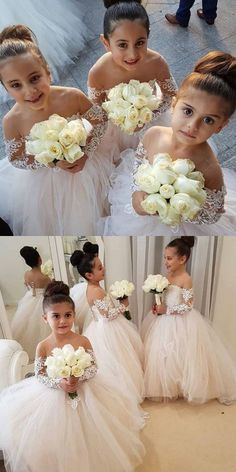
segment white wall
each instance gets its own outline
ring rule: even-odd
[[[2,295],[5,304],[16,304],[25,293],[24,280],[24,275],[25,271],[31,269],[25,263],[19,252],[22,247],[26,245],[36,247],[44,262],[51,257],[48,237],[1,237],[0,246],[0,288]]]
[[[222,248],[220,260],[218,262],[215,275],[216,281],[213,297],[213,325],[230,352],[236,362],[236,237],[224,237],[221,241],[221,248]]]

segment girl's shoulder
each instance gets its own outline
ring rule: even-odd
[[[208,143],[205,143],[204,148],[200,154],[201,156],[201,168],[198,169],[203,173],[205,180],[205,188],[212,190],[221,190],[224,184],[223,174],[222,171],[221,166],[218,160],[211,147]]]
[[[152,72],[155,72],[155,77],[160,80],[165,79],[168,75],[169,77],[169,69],[168,64],[166,60],[162,55],[155,51],[151,49],[148,49],[146,60],[148,62],[149,70],[149,75],[151,71]]]
[[[49,345],[49,337],[39,343],[37,346],[36,351],[36,358],[43,357],[43,358],[47,357],[48,353]]]
[[[145,134],[142,140],[144,148],[145,148],[149,156],[151,157],[155,154],[162,152],[166,153],[169,150],[172,133],[172,129],[168,127],[158,126],[154,126],[150,128],[149,128]]]
[[[104,79],[107,72],[107,67],[109,67],[111,63],[111,59],[112,59],[111,53],[106,53],[102,55],[92,67],[89,72],[88,77],[88,83],[90,87],[94,88],[99,89],[99,90],[104,88]]]
[[[185,289],[191,289],[192,287],[192,279],[190,275],[186,272],[182,275],[181,280],[181,287]]]
[[[12,139],[19,139],[22,137],[18,128],[22,118],[22,113],[17,104],[15,104],[7,113],[4,117],[2,122],[4,137],[9,140]]]

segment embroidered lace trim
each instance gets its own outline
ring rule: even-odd
[[[220,218],[224,212],[224,198],[226,194],[226,189],[224,185],[219,191],[215,190],[205,189],[207,196],[206,200],[203,206],[200,211],[197,215],[194,220],[186,220],[189,222],[196,224],[213,224],[217,222]]]
[[[173,306],[167,308],[166,314],[169,315],[180,315],[186,313],[192,309],[193,305],[193,289],[188,289],[182,288],[181,291],[182,301],[183,303],[173,305]]]
[[[90,134],[84,149],[85,154],[91,157],[97,147],[100,143],[105,133],[107,127],[108,121],[107,115],[105,111],[101,107],[97,105],[93,105],[86,113],[82,115],[82,118],[86,119],[94,126]]]
[[[112,301],[109,296],[110,295],[106,295],[103,299],[97,299],[94,301],[94,305],[99,311],[101,315],[109,321],[110,321],[116,318],[121,314],[125,312],[126,308],[123,304],[119,302],[118,306],[115,307]]]
[[[36,161],[32,162],[30,162],[32,158],[33,157],[28,156],[23,153],[15,158],[14,159],[14,155],[23,145],[24,147],[25,139],[27,139],[23,137],[18,139],[14,138],[9,140],[5,140],[6,155],[10,163],[15,167],[19,169],[24,169],[35,170],[39,168],[45,167],[44,165]]]

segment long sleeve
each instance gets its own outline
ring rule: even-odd
[[[123,304],[119,302],[120,303],[116,306],[115,307],[111,299],[107,294],[103,299],[97,299],[94,301],[94,305],[98,310],[101,316],[109,321],[110,321],[116,318],[125,312],[126,308]]]
[[[30,170],[35,170],[46,166],[36,161],[35,160],[33,156],[27,156],[25,152],[25,138],[19,138],[21,139],[17,139],[5,140],[6,155],[10,163],[15,167],[19,169]]]
[[[92,357],[92,365],[86,368],[85,369],[84,373],[82,376],[77,379],[80,381],[84,381],[88,380],[92,378],[96,375],[98,369],[97,366],[95,355],[93,351],[91,350],[87,350],[88,354]]]
[[[35,363],[34,367],[35,375],[39,382],[50,388],[52,388],[56,389],[60,388],[60,378],[54,379],[48,377],[46,373],[46,369],[45,364],[46,358],[42,357],[40,357],[35,359]]]
[[[220,218],[224,212],[224,198],[226,194],[226,190],[223,186],[222,189],[218,191],[214,190],[205,189],[207,196],[206,201],[194,220],[187,220],[194,224],[213,224],[217,222]]]
[[[188,289],[182,288],[181,292],[181,296],[178,304],[175,304],[171,306],[168,306],[167,309],[166,314],[169,315],[182,315],[186,313],[192,309],[193,305],[193,289]]]
[[[90,133],[85,146],[84,150],[85,154],[91,157],[104,136],[107,126],[108,122],[108,118],[106,113],[99,105],[94,105],[86,111],[81,117],[85,119],[90,122],[93,127]]]

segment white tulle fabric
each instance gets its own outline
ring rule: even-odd
[[[15,168],[6,158],[0,161],[0,217],[8,223],[15,235],[61,235],[76,234],[80,235],[91,234],[96,234],[96,223],[100,216],[107,215],[107,195],[109,187],[109,177],[111,173],[111,163],[99,153],[98,147],[88,158],[82,171],[75,174],[56,168],[43,167],[32,170]],[[75,114],[71,119],[80,116]],[[91,128],[87,121],[87,126]]]
[[[103,366],[109,375],[114,376],[116,379],[139,404],[143,398],[143,372],[142,368],[143,356],[143,345],[140,337],[135,325],[126,319],[119,307],[114,307],[109,295],[102,301],[102,305],[100,300],[91,307],[92,313],[94,318],[85,331],[84,334],[90,341],[93,347],[96,357],[99,366]]]
[[[92,39],[94,35],[84,23],[84,17],[86,13],[86,9],[83,0],[45,0],[39,3],[37,0],[18,0],[17,5],[14,0],[5,1],[1,0],[0,30],[10,25],[17,24],[23,24],[29,27],[36,36],[39,47],[46,59],[52,71],[53,80],[56,82],[63,77],[70,67],[74,64],[76,59],[85,46],[86,42]],[[0,101],[5,100],[9,98],[2,86],[0,92]]]
[[[136,164],[135,152],[131,149],[128,149],[122,153],[122,160],[119,166],[113,172],[111,178],[111,188],[109,192],[109,199],[111,207],[111,216],[100,220],[97,226],[97,234],[112,235],[126,235],[127,233],[131,235],[150,235],[167,236],[194,235],[198,236],[203,235],[231,235],[235,234],[236,222],[236,173],[228,169],[222,169],[224,180],[224,187],[221,192],[215,193],[212,190],[212,199],[215,208],[222,205],[222,200],[226,190],[226,194],[224,200],[224,212],[216,223],[210,224],[206,221],[212,219],[209,210],[209,218],[204,218],[200,225],[198,221],[194,222],[187,222],[175,227],[173,227],[163,224],[158,216],[141,216],[136,213],[132,205],[132,194],[135,189],[133,183],[133,175]]]
[[[60,389],[51,388],[41,383],[35,378],[24,380],[3,391],[0,397],[0,423],[5,426],[0,430],[0,449],[3,450],[5,465],[7,472],[37,472],[45,470],[59,472],[76,472],[80,470],[86,472],[125,472],[133,472],[136,466],[141,462],[145,451],[139,437],[139,431],[143,424],[143,420],[137,407],[116,388],[110,379],[98,372],[94,377],[87,381],[80,382],[78,393],[80,399],[75,410],[73,409],[67,393]]]
[[[129,148],[136,149],[140,139],[148,128],[155,125],[164,126],[170,126],[171,120],[170,108],[172,99],[171,95],[167,94],[163,96],[160,88],[156,80],[150,80],[149,83],[153,90],[153,92],[160,100],[160,108],[153,116],[153,120],[145,125],[141,130],[136,132],[132,135],[129,135],[122,130],[119,126],[117,126],[110,121],[103,142],[110,143],[111,147],[110,154],[110,158],[113,163],[117,164],[120,159],[120,153]],[[96,102],[97,99],[101,96],[107,96],[110,90],[97,90],[94,88],[88,88],[88,94],[91,100]],[[177,90],[177,86],[173,77],[162,82],[162,84],[168,93],[174,94]]]
[[[145,387],[145,395],[156,400],[174,399],[178,397],[183,397],[191,402],[202,403],[212,399],[217,399],[222,403],[229,404],[236,401],[236,367],[223,344],[210,324],[197,310],[189,308],[189,311],[178,314],[155,316],[150,313],[143,323],[142,331],[145,349],[145,371],[144,375]],[[172,312],[173,306],[183,304],[183,289],[175,285],[170,285],[164,294],[163,301]]]
[[[20,343],[23,348],[28,354],[30,360],[34,360],[36,347],[39,342],[47,337],[50,333],[50,329],[43,319],[42,315],[43,315],[42,303],[43,299],[44,289],[36,288],[38,289],[29,289],[20,301],[19,301],[17,309],[12,320],[11,327],[13,338]]]
[[[75,304],[75,319],[74,323],[75,327],[75,331],[81,334],[86,330],[93,318],[90,307],[88,303],[86,294],[87,288],[87,283],[79,283],[75,285],[70,289],[70,295],[73,300]]]

